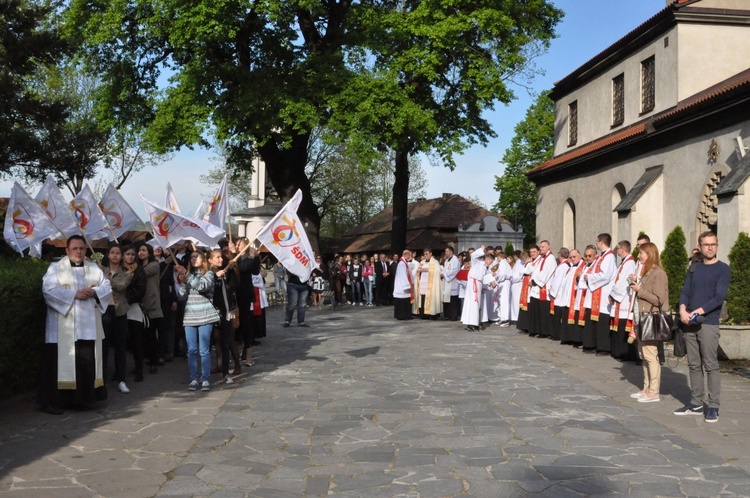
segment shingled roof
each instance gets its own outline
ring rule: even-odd
[[[408,204],[407,247],[418,249],[430,248],[435,249],[443,248],[447,245],[457,243],[456,232],[460,225],[465,226],[480,222],[487,216],[493,215],[499,217],[501,223],[510,225],[507,219],[480,206],[457,194],[444,193],[441,197],[433,199],[422,199]],[[345,253],[381,251],[390,252],[392,219],[393,213],[391,205],[367,221],[353,228],[345,234],[330,241],[329,246],[332,251]]]

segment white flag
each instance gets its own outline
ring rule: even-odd
[[[172,188],[170,183],[168,181],[166,192],[165,204],[166,208],[177,213],[181,213],[181,211],[174,192]]]
[[[202,214],[204,210],[204,202],[205,201],[201,200],[197,208],[193,217],[196,218],[201,218]]]
[[[110,184],[99,202],[99,206],[109,225],[112,230],[105,230],[104,236],[107,236],[111,240],[115,237],[119,237],[128,230],[129,230],[141,221],[132,208],[113,185]]]
[[[154,237],[161,247],[168,247],[182,240],[196,240],[210,247],[216,247],[219,240],[225,236],[224,230],[208,222],[183,215],[169,209],[158,206],[142,197],[148,217],[153,230]]]
[[[222,181],[213,196],[211,201],[206,208],[206,211],[203,219],[225,230],[227,219],[229,215],[228,193],[227,180],[228,175],[225,175]]]
[[[56,183],[51,175],[48,175],[46,180],[42,187],[35,197],[36,202],[39,203],[53,223],[62,233],[56,231],[52,238],[67,238],[73,235],[81,235],[75,218],[72,214],[69,207]]]
[[[18,183],[14,182],[5,218],[4,237],[8,244],[23,256],[23,250],[28,248],[31,256],[41,257],[41,246],[43,241],[51,236],[59,233],[43,209]]]
[[[97,202],[93,193],[87,183],[74,199],[70,201],[70,208],[82,233],[91,240],[95,240],[107,237],[110,230],[108,223]]]
[[[291,272],[298,276],[302,282],[309,280],[313,265],[313,252],[303,226],[297,214],[297,209],[302,200],[302,191],[298,190],[292,198],[272,220],[257,234],[256,238]]]

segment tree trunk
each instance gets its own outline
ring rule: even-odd
[[[307,146],[310,134],[302,134],[294,136],[288,148],[280,148],[275,141],[269,140],[264,145],[259,147],[259,153],[266,166],[266,173],[275,189],[280,196],[283,203],[288,202],[298,189],[302,189],[303,199],[298,209],[298,213],[313,250],[319,253],[319,233],[321,220],[318,210],[318,206],[313,202],[310,183],[305,173],[305,169],[307,162]]]
[[[393,210],[391,240],[391,252],[400,254],[406,248],[407,234],[408,208],[409,174],[408,151],[400,149],[396,151],[395,166],[395,181],[393,187]]]

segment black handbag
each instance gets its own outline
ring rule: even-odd
[[[640,313],[640,320],[638,326],[638,330],[639,340],[643,342],[663,342],[671,340],[673,336],[672,328],[673,324],[673,319],[670,311],[652,311],[650,312],[644,312]]]
[[[675,320],[675,326],[673,326],[674,343],[673,350],[673,356],[680,358],[687,356],[686,345],[684,334],[685,333],[680,325],[678,320]]]

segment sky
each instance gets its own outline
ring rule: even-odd
[[[432,166],[426,158],[421,161],[428,177],[427,198],[439,197],[444,193],[458,194],[467,197],[476,197],[490,209],[497,201],[499,194],[494,189],[495,177],[503,172],[502,156],[510,144],[516,124],[523,120],[527,109],[534,101],[536,93],[554,87],[554,82],[561,79],[665,7],[666,0],[553,0],[554,5],[564,11],[565,16],[556,29],[557,37],[552,41],[549,51],[535,60],[536,67],[544,71],[530,82],[530,88],[513,88],[517,98],[507,106],[500,104],[485,114],[497,135],[486,147],[475,145],[456,158],[456,168],[452,171],[443,166]],[[121,189],[121,193],[136,211],[145,218],[141,196],[163,205],[167,181],[171,183],[183,212],[192,214],[202,199],[210,199],[214,189],[201,183],[200,175],[218,166],[215,151],[196,148],[192,150],[185,149],[176,153],[170,161],[155,167],[147,167],[130,178]],[[13,181],[0,181],[0,197],[9,197]],[[38,187],[29,192],[33,197],[38,191]],[[64,192],[65,199],[70,199],[70,194]]]

